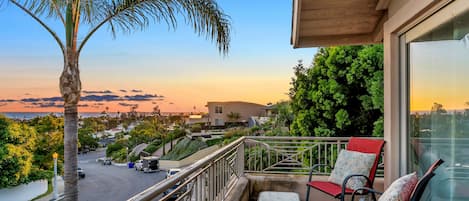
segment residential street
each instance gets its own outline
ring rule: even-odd
[[[155,184],[164,179],[165,175],[164,171],[149,173],[138,172],[133,169],[128,169],[127,167],[105,166],[96,162],[96,159],[105,156],[105,150],[101,150],[97,151],[91,152],[87,154],[79,155],[78,162],[79,167],[83,168],[87,177],[79,180],[79,201],[121,201],[126,200],[132,196],[142,191],[148,187]]]

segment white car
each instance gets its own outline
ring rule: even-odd
[[[143,171],[143,160],[137,160],[134,165],[136,171]]]
[[[167,171],[166,178],[168,178],[172,176],[181,171],[181,169],[171,168],[173,169],[170,169]]]

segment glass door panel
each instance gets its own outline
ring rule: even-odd
[[[406,70],[406,94],[401,94],[408,97],[407,104],[407,132],[405,137],[408,141],[406,165],[409,173],[415,171],[421,176],[431,163],[441,157],[445,162],[437,171],[435,176],[429,184],[422,200],[441,201],[458,201],[469,200],[469,11],[466,9],[450,16],[442,23],[442,17],[437,15],[432,16],[402,36],[405,43],[405,66],[402,70]],[[447,6],[440,11],[451,13],[451,6]]]

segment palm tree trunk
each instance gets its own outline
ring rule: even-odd
[[[77,124],[78,120],[77,105],[73,105],[71,106],[66,106],[64,116],[65,120],[64,131],[64,166],[65,196],[66,200],[71,200],[75,201],[78,200],[77,171],[77,131],[78,127]]]
[[[77,164],[78,120],[78,115],[77,106],[80,98],[81,86],[77,52],[72,49],[67,50],[67,54],[65,57],[65,64],[64,69],[60,78],[60,89],[64,102],[64,145],[64,181],[65,185],[64,200],[69,201],[78,201],[78,187],[77,168]]]

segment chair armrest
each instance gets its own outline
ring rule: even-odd
[[[359,192],[362,191],[366,191],[367,193],[365,194],[369,194],[371,193],[373,197],[374,200],[376,200],[376,194],[379,194],[380,195],[384,193],[377,191],[374,189],[366,187],[362,187],[357,189],[352,193],[351,201],[354,201],[356,193],[357,194],[363,194]]]
[[[371,187],[372,185],[371,181],[368,177],[368,176],[363,175],[359,174],[353,174],[349,175],[345,178],[343,182],[342,187],[341,195],[344,196],[346,191],[346,185],[351,178],[356,177],[361,177],[365,178],[367,183],[366,185]],[[375,197],[374,200],[376,200]]]
[[[307,181],[311,181],[313,172],[319,167],[326,166],[331,168],[332,169],[332,167],[331,167],[327,164],[316,164],[312,166],[310,171],[309,174],[309,180]]]

